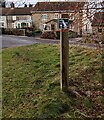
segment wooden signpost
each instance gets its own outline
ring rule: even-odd
[[[60,31],[60,86],[62,91],[63,89],[63,91],[68,88],[68,83],[69,75],[68,77],[69,71],[69,64],[68,66],[69,58],[69,46],[68,33],[68,29],[62,28]]]

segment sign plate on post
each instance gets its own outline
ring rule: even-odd
[[[58,24],[59,29],[67,29],[68,28],[69,20],[67,19],[59,19]]]

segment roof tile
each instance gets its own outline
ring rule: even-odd
[[[2,10],[2,15],[31,15],[31,11],[33,10],[33,7],[23,7],[21,8],[0,8],[1,12]]]
[[[83,7],[85,2],[37,2],[37,3],[34,8],[34,11],[57,11],[70,10],[75,10],[76,9],[77,10],[82,7]]]

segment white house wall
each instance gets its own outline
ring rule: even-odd
[[[7,25],[8,27],[6,28],[18,28],[17,25],[17,22],[20,21],[31,21],[32,20],[30,15],[15,15],[13,16],[6,16],[7,20],[6,23],[7,21]],[[31,22],[26,22],[29,24],[28,27],[32,26],[30,24],[30,23]],[[20,23],[20,29],[21,27],[21,22],[18,23],[19,25]]]
[[[0,28],[7,28],[7,21],[6,16],[0,16]],[[3,24],[5,25],[2,25]]]

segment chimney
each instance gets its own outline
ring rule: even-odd
[[[6,6],[6,2],[2,2],[1,5],[1,7],[5,8]]]
[[[25,4],[24,7],[27,7],[27,4]]]
[[[30,4],[29,3],[29,7],[32,7],[34,5]]]
[[[12,1],[11,6],[12,9],[13,7],[14,9],[15,5]]]

